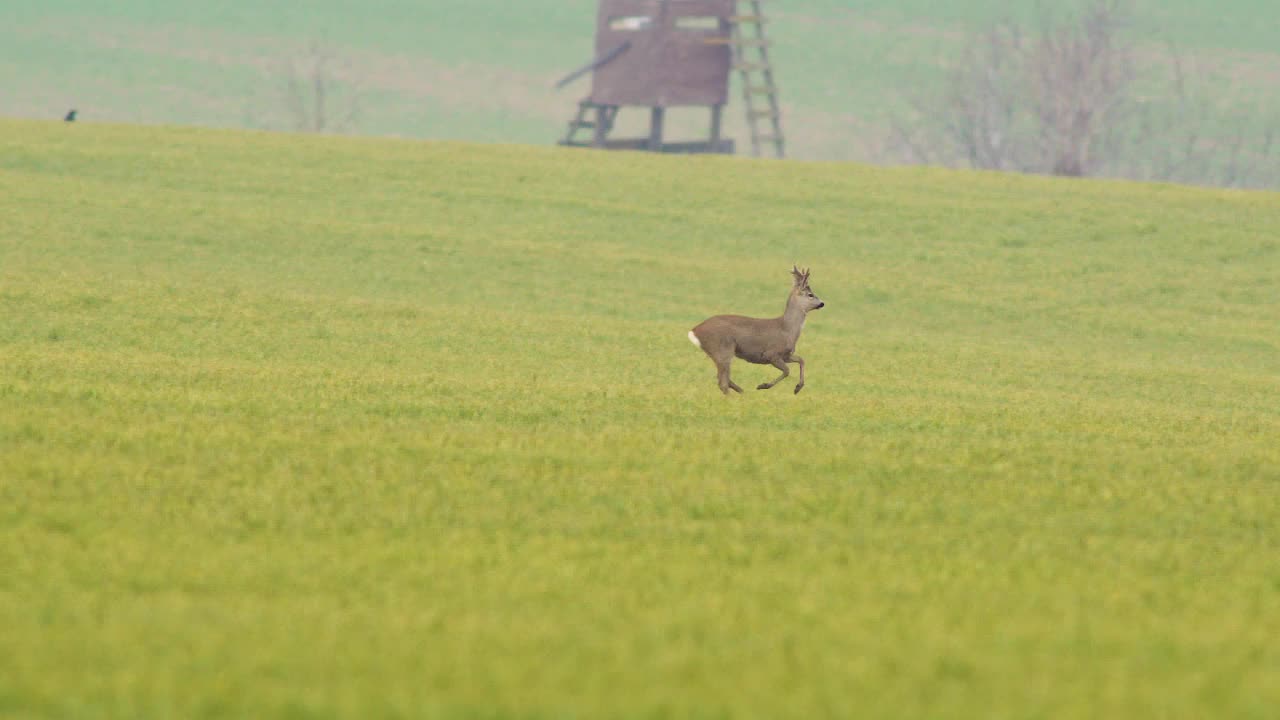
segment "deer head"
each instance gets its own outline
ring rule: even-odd
[[[824,307],[825,303],[816,296],[810,287],[809,282],[810,273],[808,269],[802,270],[793,265],[793,287],[788,306],[797,305],[806,313]]]

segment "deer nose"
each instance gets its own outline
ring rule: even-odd
[[[816,307],[816,309],[820,309],[824,307],[825,306],[825,302],[819,302],[819,303]]]

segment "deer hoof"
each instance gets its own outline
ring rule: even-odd
[[[797,384],[794,390],[794,394],[798,394],[804,386],[802,382],[801,384]]]
[[[769,389],[773,386],[767,383],[763,383],[757,386],[757,390],[765,390]]]

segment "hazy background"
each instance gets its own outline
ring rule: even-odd
[[[544,144],[555,143],[590,84],[586,78],[557,93],[551,84],[592,55],[595,0],[404,0],[212,3],[204,0],[10,0],[0,12],[0,115],[57,118],[74,106],[83,121],[170,123],[279,130],[320,129],[326,132]],[[896,133],[945,91],[948,76],[980,33],[1003,19],[1037,26],[1048,3],[990,0],[792,0],[765,3],[791,157],[897,163],[921,160],[905,150]],[[1262,147],[1280,128],[1280,6],[1273,0],[1135,0],[1123,34],[1139,72],[1135,87],[1149,113],[1173,119],[1194,115],[1194,126],[1156,144],[1194,146],[1205,154],[1233,152],[1246,160],[1249,172],[1234,178],[1212,168],[1218,158],[1168,179],[1224,185],[1274,186],[1280,179],[1280,151]],[[675,113],[671,137],[703,132],[703,114]],[[745,147],[741,103],[733,93],[726,130]],[[317,122],[311,82],[318,73],[325,78],[324,117]],[[626,134],[643,116],[624,110],[619,134]],[[1098,173],[1161,178],[1154,170],[1113,170]],[[1083,2],[1053,4],[1059,17]],[[930,162],[964,164],[955,158],[937,157]]]

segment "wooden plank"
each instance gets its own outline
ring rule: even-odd
[[[729,139],[723,139],[717,142],[700,141],[669,143],[664,146],[662,152],[670,154],[734,154],[735,150],[734,140]]]
[[[671,154],[698,154],[702,153],[731,154],[735,153],[735,142],[731,139],[722,139],[717,143],[706,141],[684,141],[664,143],[661,152]],[[583,142],[561,142],[562,145],[577,147],[600,147],[610,150],[619,150],[642,151],[648,150],[649,138],[629,138],[627,139],[608,139],[602,146],[596,146]]]
[[[704,38],[703,43],[707,45],[728,45],[742,47],[758,47],[762,48],[771,46],[770,41],[761,39],[741,39],[725,36]]]

